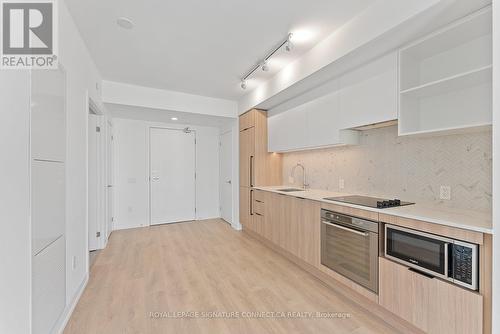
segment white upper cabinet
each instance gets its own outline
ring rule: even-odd
[[[384,122],[397,119],[397,95],[398,91],[397,78],[397,53],[393,52],[344,75],[340,79],[339,107],[343,115],[343,128],[349,128]]]
[[[305,124],[307,127],[307,141],[302,144],[306,147],[320,147],[339,143],[339,127],[341,115],[339,108],[339,102],[338,81],[336,81],[334,87],[336,88],[334,92],[307,103],[301,106],[306,111],[307,121]]]
[[[340,145],[352,145],[358,143],[357,131],[348,129],[397,119],[397,53],[391,53],[329,82],[312,93],[328,91],[328,93],[268,118],[269,144],[269,151],[278,152],[317,148]],[[273,109],[268,112],[273,115]]]
[[[66,120],[65,109],[65,77],[63,71],[51,70],[41,70],[39,71],[32,71],[31,78],[32,82],[31,85],[32,95],[31,99],[32,137],[32,156],[34,159],[55,161],[63,162],[65,157],[66,143],[66,129],[65,124]]]
[[[452,132],[491,125],[492,113],[492,20],[491,6],[464,18],[400,50],[400,82],[399,135],[407,135]]]
[[[307,141],[307,134],[306,125],[307,119],[306,110],[302,108],[295,108],[283,113],[272,116],[268,118],[268,147],[270,152],[278,152],[296,150],[301,149]]]

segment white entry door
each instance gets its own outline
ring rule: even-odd
[[[221,218],[227,222],[232,223],[232,132],[228,132],[221,135],[220,140],[220,206],[220,210]]]
[[[195,133],[174,129],[150,128],[150,161],[151,225],[179,222],[184,221],[195,220],[196,216],[195,201],[196,203],[195,188]]]

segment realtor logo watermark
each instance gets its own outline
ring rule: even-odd
[[[57,46],[58,42],[57,33],[57,21],[56,0],[23,1],[17,0],[0,0],[1,6],[1,11],[0,16],[2,21],[1,28],[1,57],[0,68],[5,69],[53,69],[57,68]]]

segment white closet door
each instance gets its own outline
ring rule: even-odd
[[[66,300],[65,293],[66,289],[65,250],[66,245],[64,236],[60,237],[37,255],[33,257],[33,275],[32,279],[33,295],[33,334],[42,334],[51,333],[55,324],[61,315],[64,309]]]
[[[37,254],[65,233],[65,167],[63,163],[56,162],[34,161],[32,163],[32,256]]]
[[[196,200],[195,191],[195,136],[194,132],[186,133],[180,130],[153,128],[150,129],[150,161],[151,225],[193,220],[196,218],[195,205]]]
[[[65,73],[60,70],[31,71],[31,119],[32,123],[31,130],[31,142],[32,158],[37,159],[64,162],[66,153],[66,129],[65,125],[66,121],[65,108]]]

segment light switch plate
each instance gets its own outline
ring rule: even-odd
[[[339,189],[342,190],[345,188],[345,180],[343,178],[339,178]]]
[[[291,184],[293,184],[295,180],[294,181],[294,177],[290,176],[289,175],[288,182]]]
[[[451,200],[451,187],[449,186],[440,186],[440,199],[445,200]]]

